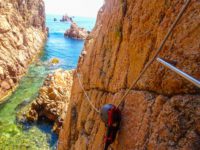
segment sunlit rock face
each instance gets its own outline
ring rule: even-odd
[[[78,27],[79,26],[75,23],[73,21],[70,27],[71,28],[67,30],[64,34],[65,36],[76,39],[83,40],[84,40],[88,37],[89,31],[86,30],[86,29]]]
[[[17,84],[22,75],[26,72],[28,65],[37,55],[42,50],[46,36],[45,25],[45,19],[44,2],[41,0],[0,0],[0,99],[7,95],[9,91],[13,89]]]
[[[45,80],[43,86],[40,88],[38,97],[32,103],[26,116],[28,121],[37,121],[42,118],[44,117],[48,119],[49,121],[53,121],[54,123],[54,129],[58,134],[58,130],[59,131],[67,111],[71,93],[71,89],[73,81],[73,72],[72,70],[66,71],[59,69],[52,74],[49,74]]]
[[[163,39],[169,28],[171,26],[185,1],[147,0],[106,0],[104,5],[99,12],[95,28],[86,40],[82,55],[79,60],[78,71],[81,75],[81,79],[84,87],[91,99],[92,103],[98,108],[109,103],[118,104],[124,93],[131,85],[143,68],[146,63],[150,60]],[[122,111],[122,124],[116,140],[112,147],[113,149],[120,150],[147,149],[200,149],[200,130],[199,126],[200,120],[200,100],[199,89],[176,74],[155,61],[149,68],[138,83],[135,89],[132,89],[126,98]],[[59,136],[59,150],[71,149],[80,150],[86,150],[103,149],[104,141],[104,137],[106,129],[98,114],[90,107],[78,82],[78,79],[75,77],[72,89],[72,93],[68,111],[64,124]],[[200,16],[200,4],[198,0],[193,0],[170,37],[159,56],[174,64],[178,68],[199,79],[200,79]]]

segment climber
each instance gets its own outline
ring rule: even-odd
[[[100,113],[102,121],[104,122],[107,129],[107,132],[105,138],[105,145],[104,150],[107,150],[109,146],[109,145],[113,143],[116,137],[117,132],[119,129],[121,118],[121,113],[119,109],[115,106],[111,104],[107,104],[103,106],[101,110],[101,115]]]

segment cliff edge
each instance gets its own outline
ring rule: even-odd
[[[41,0],[0,0],[0,99],[2,99],[9,94],[10,91],[13,90],[24,73],[27,71],[28,65],[37,55],[42,49],[46,38],[45,19],[45,13],[44,2]]]
[[[166,33],[184,4],[184,0],[175,1],[163,0],[159,1],[155,0],[106,0],[104,5],[99,12],[95,28],[86,40],[84,50],[86,53],[79,58],[78,71],[80,74],[83,85],[95,106],[99,109],[105,104],[111,103],[117,105],[125,92],[128,89],[158,48]],[[136,87],[129,93],[122,109],[122,120],[121,127],[115,142],[111,147],[116,150],[151,149],[200,149],[200,98],[199,89],[175,73],[171,71],[155,61],[149,68],[138,83]],[[76,76],[74,76],[71,99],[66,117],[64,121],[63,128],[60,132],[58,150],[68,149],[83,150],[96,150],[103,149],[106,130],[105,126],[100,117],[89,105],[79,84]],[[159,56],[172,63],[178,68],[186,72],[199,80],[200,78],[200,4],[198,0],[192,0],[189,6],[170,37]]]

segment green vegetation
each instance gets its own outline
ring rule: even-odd
[[[115,34],[117,38],[121,38],[122,36],[122,26],[121,25],[117,25],[115,29]]]
[[[0,150],[48,150],[54,144],[50,145],[49,141],[51,141],[52,134],[48,132],[51,132],[51,128],[49,124],[45,124],[45,123],[39,125],[34,124],[30,126],[28,125],[23,126],[22,124],[17,123],[16,119],[17,111],[20,110],[24,110],[20,107],[24,107],[24,105],[20,105],[25,101],[30,103],[37,95],[39,88],[42,84],[47,72],[44,66],[40,66],[32,65],[29,70],[28,74],[22,80],[19,87],[17,89],[7,101],[0,105]],[[37,78],[29,78],[29,76],[37,76]]]

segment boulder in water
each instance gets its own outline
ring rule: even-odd
[[[78,27],[79,26],[75,23],[72,23],[70,29],[67,30],[64,35],[71,38],[78,39],[82,39],[82,40],[86,39],[89,33],[90,32],[86,30],[86,29]]]
[[[53,58],[52,60],[51,58],[51,63],[52,65],[57,64],[59,63],[59,59],[57,58]]]

